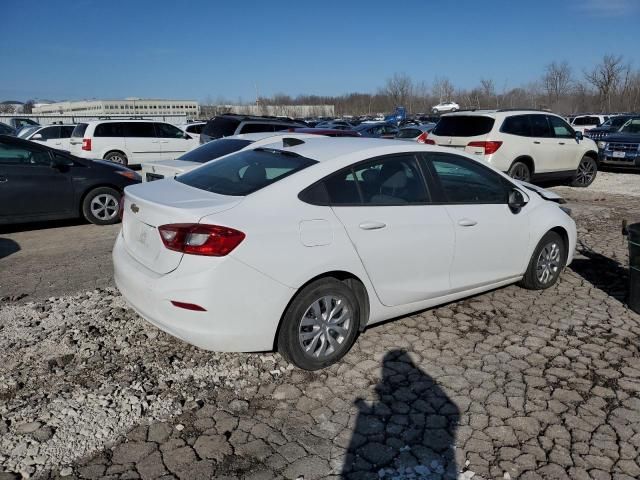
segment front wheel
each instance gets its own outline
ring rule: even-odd
[[[522,287],[532,290],[540,290],[549,288],[556,283],[563,268],[567,257],[566,251],[566,247],[562,238],[559,234],[553,231],[549,231],[542,238],[534,251],[524,276],[520,283]]]
[[[513,179],[522,181],[526,182],[530,182],[531,178],[531,172],[527,164],[521,161],[517,161],[512,164],[507,173]]]
[[[120,192],[110,187],[100,187],[91,191],[85,196],[82,207],[84,217],[90,222],[97,225],[105,225],[117,223],[119,220],[118,213],[121,196]]]
[[[327,367],[341,359],[349,350],[353,344],[358,332],[360,309],[358,301],[354,293],[345,283],[333,278],[323,278],[308,285],[297,294],[285,313],[278,337],[278,351],[289,361],[301,369],[312,371]]]
[[[597,173],[597,165],[596,161],[592,157],[585,156],[581,159],[580,163],[570,184],[573,187],[588,187],[595,180]]]

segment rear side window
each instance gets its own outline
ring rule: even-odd
[[[318,162],[293,153],[277,150],[260,148],[253,150],[249,150],[238,152],[218,161],[209,163],[192,171],[176,177],[177,181],[196,188],[222,195],[237,196],[246,196]]]
[[[252,143],[253,141],[236,139],[216,139],[190,151],[178,158],[178,160],[201,163],[216,159],[225,155],[238,151]]]
[[[106,123],[98,124],[95,128],[94,133],[94,137],[120,137],[124,136],[123,132],[122,123],[117,122],[115,123]]]
[[[234,135],[237,128],[240,123],[239,119],[220,117],[214,117],[213,119],[209,120],[203,129],[202,133],[212,138],[219,138]]]
[[[528,115],[516,115],[505,118],[501,130],[504,133],[521,136],[531,136],[531,128]]]
[[[74,127],[72,126],[61,126],[61,138],[67,138],[71,137],[73,130],[74,132]]]
[[[129,123],[122,123],[122,132],[124,137],[149,138],[154,138],[157,136],[154,128],[154,124],[150,122],[133,122]]]
[[[84,135],[89,124],[85,123],[80,123],[75,126],[75,127],[72,132],[71,137],[76,138],[82,138]]]
[[[433,134],[440,136],[463,137],[468,137],[484,135],[491,131],[495,122],[493,118],[475,115],[456,115],[452,116],[443,116],[433,130]]]
[[[187,126],[185,130],[186,130],[187,133],[200,134],[203,128],[203,125],[199,124],[197,125],[193,125]]]

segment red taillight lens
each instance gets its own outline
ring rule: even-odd
[[[245,239],[245,234],[237,230],[230,228],[221,226],[201,224],[169,224],[158,227],[161,238],[166,248],[172,250],[188,254],[208,256],[225,256],[235,249]]]
[[[484,155],[489,155],[495,153],[499,149],[503,142],[499,141],[475,141],[470,143],[466,146],[471,147],[476,147],[484,149]]]
[[[89,151],[91,151],[92,147],[92,140],[87,138],[84,138],[82,142],[82,150]]]
[[[171,300],[171,303],[175,306],[179,308],[181,308],[193,311],[205,311],[207,310],[199,305],[190,303],[189,303]]]
[[[122,197],[120,199],[118,210],[118,215],[121,221],[123,220],[124,213],[125,195],[122,195]]]
[[[418,137],[417,138],[417,142],[422,144],[435,145],[436,145],[435,141],[432,140],[428,138],[428,132],[424,132]]]

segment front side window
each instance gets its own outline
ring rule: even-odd
[[[51,163],[51,159],[48,152],[23,146],[14,145],[7,143],[0,143],[0,165],[15,166],[49,166]]]
[[[414,155],[400,155],[380,158],[364,163],[360,163],[351,168],[345,169],[327,178],[324,182],[329,199],[330,205],[391,205],[422,204],[429,201],[424,181]]]
[[[304,157],[291,152],[272,149],[257,148],[259,149],[241,151],[214,162],[209,163],[177,177],[176,180],[190,186],[222,195],[237,196],[246,196],[318,162]]]
[[[532,132],[533,137],[543,138],[554,137],[554,133],[550,126],[546,115],[530,115],[530,120]]]
[[[630,119],[620,130],[620,133],[623,133],[636,134],[640,133],[640,118]]]
[[[558,117],[553,116],[549,115],[548,119],[554,134],[555,138],[574,138],[575,134],[573,130],[565,121]]]
[[[42,140],[48,140],[55,139],[59,138],[59,128],[61,128],[57,126],[53,126],[51,127],[47,127],[43,128],[36,133],[40,134],[42,136]]]
[[[528,137],[531,136],[531,128],[528,115],[516,115],[505,118],[501,130],[504,133],[515,135]]]
[[[471,160],[456,155],[446,154],[431,154],[429,158],[437,179],[442,189],[446,202],[454,204],[506,204],[508,199],[507,183],[501,176],[487,168]]]
[[[172,125],[164,123],[156,123],[157,136],[161,138],[173,138],[175,139],[184,138],[185,133],[178,128]]]

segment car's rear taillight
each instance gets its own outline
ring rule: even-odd
[[[91,151],[92,147],[92,140],[89,138],[83,138],[82,143],[82,150],[89,151]]]
[[[424,132],[418,136],[416,140],[419,143],[424,144],[435,145],[435,141],[428,139],[428,132]]]
[[[188,254],[208,256],[225,256],[235,249],[245,238],[244,233],[234,229],[222,226],[202,224],[170,224],[163,225],[158,228],[162,241],[167,249]]]
[[[503,142],[499,141],[475,141],[470,143],[466,146],[471,147],[475,147],[484,149],[484,155],[489,155],[495,153],[499,149]]]

